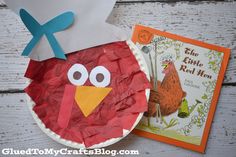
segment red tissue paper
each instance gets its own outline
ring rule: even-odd
[[[33,81],[30,84],[25,90],[30,97],[35,102],[34,111],[45,125],[49,129],[67,140],[80,143],[84,143],[87,148],[95,144],[98,144],[112,138],[123,137],[123,129],[131,130],[131,129],[139,114],[139,113],[147,111],[147,102],[145,93],[145,89],[149,88],[150,86],[145,74],[141,71],[138,63],[126,42],[116,42],[91,48],[68,54],[67,56],[67,60],[63,60],[54,58],[40,62],[31,60],[25,75],[25,76]],[[67,73],[71,66],[78,63],[84,65],[88,71],[88,74],[95,66],[104,66],[111,74],[111,80],[108,86],[112,88],[112,90],[92,112],[89,116],[85,117],[73,98],[75,90],[69,80],[68,81]],[[88,78],[84,85],[87,86],[93,86]],[[67,128],[65,128],[58,124],[66,124]],[[60,105],[64,103],[64,107]],[[67,95],[65,99],[64,94]]]

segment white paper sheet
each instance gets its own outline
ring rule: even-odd
[[[73,25],[69,28],[64,31],[59,32],[54,34],[57,40],[66,54],[76,51],[100,45],[117,41],[123,41],[127,39],[126,34],[120,29],[112,25],[105,22],[107,18],[112,10],[115,4],[116,0],[5,0],[8,7],[18,14],[20,9],[22,8],[26,10],[41,24],[43,24],[60,14],[67,11],[72,11],[75,15],[75,20]],[[31,59],[35,60],[40,61],[54,57],[54,54],[45,36],[39,42],[34,48],[29,56]]]

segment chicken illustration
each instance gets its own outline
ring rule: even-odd
[[[164,122],[167,126],[168,127],[175,124],[175,121],[171,121],[171,122],[170,126],[162,117],[163,116],[167,116],[177,111],[186,95],[186,92],[184,92],[181,86],[180,80],[174,64],[172,60],[168,59],[162,61],[163,71],[161,72],[165,75],[163,80],[162,81],[157,81],[157,89],[152,88],[150,96],[148,112],[145,113],[145,116],[150,117],[161,117]],[[154,80],[152,78],[152,83],[150,84],[153,84]]]

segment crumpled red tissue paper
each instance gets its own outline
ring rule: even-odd
[[[98,144],[112,138],[123,137],[123,129],[131,130],[131,129],[139,114],[139,113],[147,111],[147,101],[145,93],[145,89],[150,87],[149,82],[144,73],[140,70],[140,66],[125,41],[123,42],[117,42],[99,46],[72,53],[68,55],[66,60],[63,60],[54,58],[39,62],[31,60],[25,75],[25,76],[33,81],[29,85],[25,90],[30,97],[35,102],[34,111],[45,125],[48,128],[65,139],[80,143],[84,143],[87,148],[95,144]],[[70,67],[77,63],[84,65],[89,73],[95,66],[104,66],[111,72],[111,81],[109,87],[113,88],[107,96],[88,117],[85,117],[74,100],[71,101],[72,107],[67,128],[62,128],[56,123],[59,115],[60,107],[66,85],[71,84],[67,77],[67,73]],[[84,85],[89,86],[93,86],[88,79]]]

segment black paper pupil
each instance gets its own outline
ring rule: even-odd
[[[81,78],[82,74],[80,72],[76,71],[75,73],[74,71],[73,77],[75,80],[79,80]]]
[[[104,75],[100,73],[99,73],[96,75],[96,79],[98,82],[102,82],[104,79]]]

